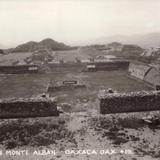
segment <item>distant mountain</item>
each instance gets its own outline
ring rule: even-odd
[[[31,52],[41,49],[57,50],[65,50],[72,49],[72,47],[66,45],[62,43],[61,43],[49,38],[43,40],[39,42],[37,42],[31,41],[20,45],[13,49],[12,52]]]
[[[96,39],[94,43],[106,44],[111,42],[115,41],[126,44],[133,44],[141,46],[143,48],[147,48],[160,46],[160,33],[150,33],[148,34],[137,34],[128,36],[126,35],[117,35],[109,37],[104,37]]]

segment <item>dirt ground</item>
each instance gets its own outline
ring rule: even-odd
[[[81,72],[79,73],[75,72],[39,74],[11,75],[0,75],[0,98],[17,97],[34,97],[47,92],[48,83],[71,79],[75,79],[85,84],[86,88],[84,89],[59,92],[51,92],[49,93],[51,97],[56,97],[59,106],[63,112],[59,117],[32,118],[24,119],[6,119],[0,120],[0,160],[81,160],[142,160],[159,159],[160,155],[160,143],[159,136],[160,134],[159,125],[150,125],[146,124],[142,121],[142,117],[149,115],[159,116],[159,112],[137,113],[106,115],[99,115],[99,102],[97,98],[98,91],[101,89],[111,88],[120,92],[125,92],[145,90],[152,90],[149,86],[142,81],[138,81],[129,77],[127,71],[110,71],[106,72],[96,72],[88,73]],[[53,54],[58,62],[62,58],[69,61],[73,61],[77,57],[84,59],[88,58],[89,53],[88,49],[83,49],[64,52],[60,51]],[[20,54],[14,54],[14,61],[18,57],[20,62],[21,61],[32,53]],[[12,60],[13,56],[7,55],[0,59],[6,64]]]
[[[75,79],[87,85],[87,94],[91,95],[91,94],[96,96],[92,97],[95,99],[99,90],[102,89],[112,88],[117,91],[120,92],[140,91],[141,90],[149,90],[153,89],[151,88],[146,84],[142,81],[138,81],[129,77],[127,71],[112,71],[104,72],[106,71],[103,71],[99,72],[75,72],[69,73],[71,72],[61,73],[39,74],[23,74],[15,75],[17,74],[10,75],[0,74],[0,96],[1,98],[14,97],[29,97],[36,96],[40,94],[48,92],[47,91],[48,83],[50,82],[54,82],[66,80],[71,79]],[[63,93],[57,93],[56,91],[55,95],[60,94],[60,95]],[[72,94],[72,90],[70,96],[72,96],[76,94]],[[54,92],[50,94],[54,96]],[[76,92],[77,94],[80,92]]]
[[[112,159],[115,160],[143,160],[158,159],[160,156],[159,150],[160,146],[159,134],[160,134],[159,125],[148,125],[142,121],[142,117],[149,115],[159,116],[159,112],[135,113],[107,115],[103,116],[99,114],[99,103],[97,96],[99,89],[113,88],[119,92],[125,92],[141,90],[152,90],[145,83],[129,78],[127,72],[121,71],[114,71],[110,72],[84,73],[47,74],[27,75],[1,75],[0,88],[1,86],[0,97],[25,97],[36,96],[41,93],[47,92],[47,86],[50,81],[60,81],[68,79],[77,79],[87,85],[87,89],[50,93],[50,96],[56,97],[59,105],[64,113],[57,117],[36,118],[1,120],[0,123],[0,151],[2,151],[2,155],[0,155],[0,160],[50,160],[78,160],[108,160]],[[22,154],[23,150],[27,151]]]
[[[3,154],[0,158],[3,160],[38,160],[36,159],[45,160],[67,160],[65,159],[74,160],[78,159],[91,160],[99,160],[110,159],[117,160],[121,159],[126,160],[144,160],[159,159],[160,155],[159,149],[160,145],[159,135],[160,133],[160,125],[150,125],[146,124],[142,121],[141,117],[149,114],[153,114],[159,116],[159,112],[150,113],[122,114],[111,115],[101,116],[98,112],[96,104],[89,104],[87,111],[82,111],[71,113],[67,113],[63,114],[58,118],[52,117],[31,119],[11,120],[3,120],[0,125],[1,131],[5,128],[5,133],[2,132],[0,138],[2,140],[0,149],[2,149]],[[6,151],[20,151],[23,150],[27,150],[28,155],[22,154],[14,156],[7,154],[6,156]],[[50,152],[55,150],[55,154],[51,153],[46,153],[43,155],[41,155],[43,150],[50,151]],[[35,154],[35,150],[36,151],[42,152],[38,154]],[[10,126],[12,129],[7,128],[6,126]],[[18,126],[21,126],[18,131]]]

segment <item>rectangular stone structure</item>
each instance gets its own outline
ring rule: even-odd
[[[68,91],[76,89],[86,89],[86,85],[81,84],[78,84],[74,85],[68,85],[54,86],[49,86],[47,91],[50,92],[63,91]]]
[[[87,67],[87,71],[104,71],[119,70],[128,70],[129,64],[131,62],[124,60],[125,61],[116,60],[112,60],[114,61],[99,62],[92,62],[88,63],[86,67]]]
[[[60,115],[57,109],[57,106],[55,101],[49,98],[16,98],[14,99],[0,99],[0,118],[21,118],[38,117],[56,116]]]
[[[103,114],[118,113],[133,112],[152,111],[160,110],[160,91],[139,91],[139,92],[121,93],[117,93],[107,94],[100,97],[99,96],[100,102],[100,113]]]
[[[63,80],[63,85],[73,85],[77,84],[77,81],[75,80],[65,80],[64,82]]]
[[[12,65],[8,65],[10,66],[0,66],[0,75],[1,73],[6,74],[27,74],[38,73],[39,71],[39,66],[37,65],[14,65],[16,66]]]

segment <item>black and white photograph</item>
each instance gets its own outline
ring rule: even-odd
[[[0,160],[160,160],[160,0],[44,0],[0,0]]]

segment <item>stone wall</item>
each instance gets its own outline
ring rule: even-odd
[[[13,66],[12,65],[8,66],[0,66],[0,73],[11,74],[19,74],[34,73],[38,73],[39,71],[39,66],[35,65],[17,65]]]
[[[160,73],[158,68],[154,68],[152,67],[146,75],[145,74],[144,80],[149,83],[156,86],[156,85],[160,85]]]
[[[141,65],[143,64],[135,64],[131,63],[129,66],[129,70],[128,70],[131,76],[138,78],[145,81],[146,82],[154,86],[159,85],[160,83],[160,75],[159,68],[153,67],[154,66],[149,66],[145,64]]]
[[[60,71],[60,73],[67,72],[80,72],[86,68],[86,64],[84,63],[67,63],[53,64],[55,63],[51,64],[51,63],[48,65],[51,71],[51,72],[55,72],[59,73]]]
[[[68,85],[54,86],[49,86],[48,88],[48,92],[64,91],[69,91],[77,89],[86,89],[86,85],[82,84],[78,84],[74,85]]]
[[[0,118],[16,118],[35,117],[39,117],[54,116],[59,116],[56,104],[56,102],[50,99],[44,98],[30,98],[24,99],[20,98],[16,99],[18,98],[14,99],[0,99]]]
[[[101,71],[116,70],[128,70],[129,65],[129,61],[108,61],[104,62],[92,62],[88,63],[87,67],[88,71]]]
[[[73,63],[69,63],[51,64],[48,65],[50,68],[52,72],[64,72],[69,71],[69,72],[73,71],[74,73],[74,71],[78,72],[85,71],[100,71],[117,70],[128,70],[129,65],[129,61],[121,60],[122,61],[116,60],[118,61],[115,60],[111,61],[99,61],[101,62],[97,61],[91,62]],[[90,66],[95,66],[94,68],[92,67],[90,69]]]
[[[160,91],[139,91],[139,92],[121,93],[117,93],[102,95],[104,96],[99,97],[100,101],[100,113],[102,114],[117,113],[134,112],[149,111],[160,110]]]
[[[144,79],[146,72],[152,67],[143,64],[142,66],[142,64],[138,64],[130,63],[129,68],[129,70],[128,70],[131,76],[133,76],[142,80]]]

